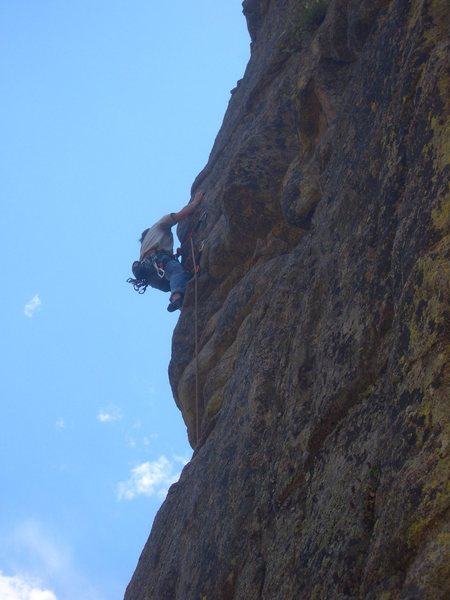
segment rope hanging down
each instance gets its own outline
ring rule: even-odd
[[[200,435],[200,422],[199,399],[199,392],[198,394],[199,383],[198,348],[198,268],[195,257],[195,252],[193,240],[191,235],[190,240],[194,274],[194,329],[195,351],[195,399],[196,421],[196,448],[198,446]]]
[[[207,211],[204,211],[195,226],[189,234],[188,238],[190,242],[190,246],[193,266],[194,280],[194,332],[195,354],[195,400],[196,422],[196,447],[198,447],[200,436],[200,411],[199,390],[199,386],[198,333],[198,275],[200,259],[207,240],[205,237],[201,242],[196,260],[193,238],[193,235],[199,228],[202,222],[206,220],[208,215]]]

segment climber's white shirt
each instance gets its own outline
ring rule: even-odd
[[[173,247],[174,241],[171,229],[176,223],[175,223],[171,214],[168,214],[163,217],[148,230],[141,244],[140,258],[142,259],[146,252],[153,248],[158,248],[158,250],[163,250],[171,254],[173,253]]]

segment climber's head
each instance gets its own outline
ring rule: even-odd
[[[148,228],[142,232],[141,237],[139,240],[140,243],[142,243],[144,239],[146,234],[149,230],[149,228]]]

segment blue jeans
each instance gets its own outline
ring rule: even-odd
[[[190,272],[186,271],[177,260],[164,253],[159,253],[156,255],[158,263],[162,263],[165,274],[165,278],[169,281],[171,293],[171,298],[174,293],[180,293],[184,295],[188,281],[190,280],[192,276]]]

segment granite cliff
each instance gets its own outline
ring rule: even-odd
[[[268,600],[330,599],[437,600],[450,597],[449,465],[450,246],[449,241],[449,4],[444,0],[244,0],[243,7],[251,38],[251,57],[244,76],[235,89],[208,162],[192,187],[208,191],[201,210],[179,233],[182,238],[199,222],[193,236],[196,248],[205,240],[198,283],[198,353],[195,349],[194,283],[189,284],[186,302],[175,330],[169,375],[175,399],[183,415],[195,453],[160,509],[125,596],[126,600]]]

